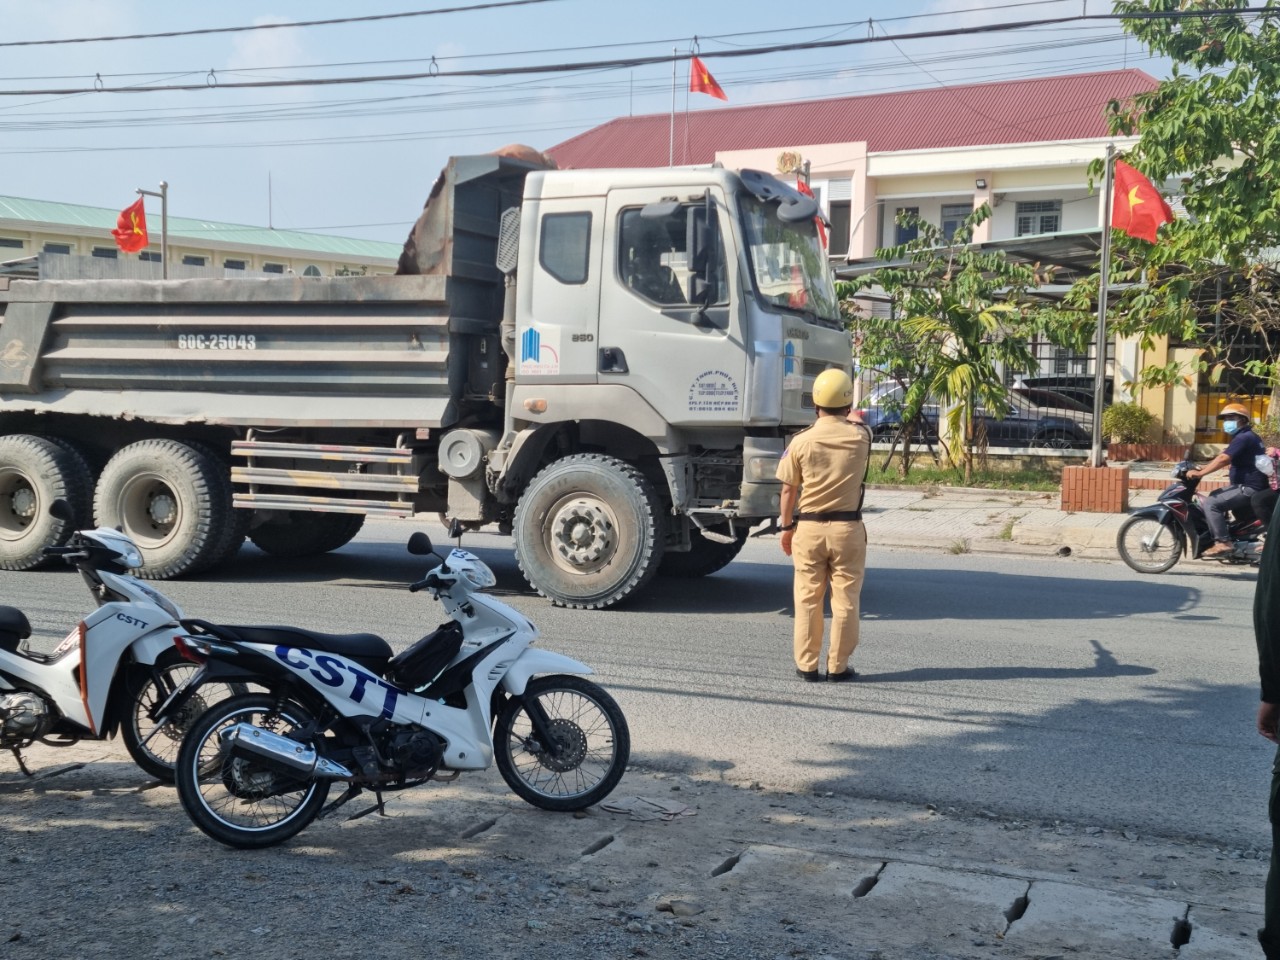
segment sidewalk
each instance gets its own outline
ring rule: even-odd
[[[864,512],[871,544],[939,549],[954,552],[1012,553],[1092,559],[1119,559],[1116,549],[1116,533],[1128,514],[1102,514],[1061,511],[1059,493],[933,486],[868,486]],[[1158,489],[1130,489],[1130,510],[1156,502],[1163,485]],[[1168,467],[1134,468],[1138,476],[1168,480]]]

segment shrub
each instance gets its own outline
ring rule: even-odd
[[[1114,404],[1104,410],[1102,425],[1104,434],[1117,442],[1134,444],[1146,442],[1149,430],[1155,422],[1155,416],[1145,408],[1135,403],[1130,402]]]

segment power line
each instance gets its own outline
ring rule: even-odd
[[[138,87],[109,87],[98,76],[93,87],[37,90],[0,90],[0,96],[61,96],[92,93],[141,93],[326,86],[374,83],[390,83],[441,78],[514,76],[565,73],[644,66],[690,60],[693,53],[670,55],[645,55],[608,60],[445,71],[435,67],[422,72],[344,77],[260,81],[220,82],[214,70],[209,70],[204,83],[157,85]],[[1221,10],[1206,11],[1197,9],[1136,14],[1077,15],[1039,20],[977,25],[946,30],[920,31],[914,33],[786,43],[701,54],[704,59],[750,57],[779,53],[924,39],[952,38],[1051,26],[1103,21],[1171,19],[1192,19],[1224,16]],[[1251,8],[1232,10],[1231,15],[1280,14],[1275,8]],[[518,0],[522,2],[545,2],[541,0]]]
[[[246,26],[209,28],[141,34],[21,41],[1,41],[0,47],[15,47],[42,46],[167,38],[202,35],[246,32],[263,30],[314,27],[409,18],[556,2],[560,0],[496,0],[492,2],[473,5],[385,14],[321,20],[255,24]]]

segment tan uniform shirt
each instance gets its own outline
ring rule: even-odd
[[[776,477],[784,483],[801,488],[798,503],[798,513],[846,512],[860,509],[862,488],[870,452],[870,435],[866,427],[850,423],[843,417],[828,416],[820,418],[810,427],[795,436],[780,461]]]

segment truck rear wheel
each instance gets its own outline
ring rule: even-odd
[[[337,549],[352,540],[362,528],[365,518],[364,514],[320,513],[292,511],[250,530],[249,539],[260,549],[273,556],[284,558],[294,558],[321,554]]]
[[[728,565],[742,550],[746,541],[745,533],[727,544],[710,539],[696,528],[690,532],[691,547],[688,552],[665,552],[659,567],[659,575],[677,578],[697,578],[710,575]]]
[[[579,454],[553,462],[536,475],[522,496],[515,510],[513,536],[518,564],[528,582],[557,605],[587,610],[612,606],[638,590],[656,573],[665,546],[660,535],[661,507],[651,484],[637,469],[617,459],[596,454]]]
[[[62,545],[90,514],[90,470],[84,459],[69,445],[43,437],[16,434],[0,437],[0,569],[27,570],[40,565],[45,559],[42,552],[45,547]],[[49,515],[49,505],[57,498],[65,499],[71,506],[76,519],[67,523]]]
[[[230,485],[220,472],[226,468],[204,450],[179,441],[155,439],[136,442],[121,449],[106,464],[99,479],[94,500],[94,515],[99,526],[121,527],[142,551],[144,564],[136,575],[152,579],[166,579],[200,572],[223,558],[228,548],[227,529],[233,525]]]

